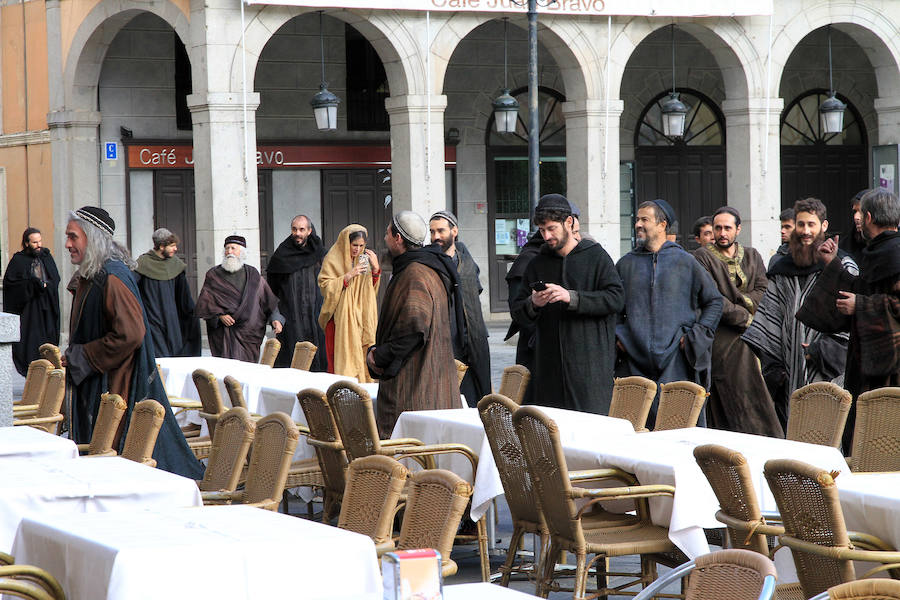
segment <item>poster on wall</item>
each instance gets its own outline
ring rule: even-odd
[[[873,187],[883,187],[891,191],[896,194],[900,194],[900,182],[898,182],[898,174],[900,171],[900,145],[896,144],[889,145],[873,146],[872,153],[872,183]]]

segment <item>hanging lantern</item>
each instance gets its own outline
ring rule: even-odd
[[[679,138],[683,137],[685,129],[686,116],[689,110],[688,106],[679,100],[679,93],[672,91],[668,99],[663,104],[661,109],[664,135],[673,138]]]

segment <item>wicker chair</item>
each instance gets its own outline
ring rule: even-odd
[[[235,407],[224,413],[219,420],[216,437],[213,442],[203,479],[197,483],[200,491],[234,491],[238,486],[256,430],[256,424],[244,407]]]
[[[498,393],[510,399],[518,405],[522,404],[531,376],[530,372],[525,366],[517,364],[505,367],[502,374],[500,385]]]
[[[291,462],[299,437],[299,431],[295,424],[286,413],[276,412],[262,418],[256,424],[256,432],[250,458],[250,463],[244,489],[236,491],[203,492],[204,503],[238,503],[276,511],[282,496]]]
[[[885,563],[871,572],[900,567],[900,552],[892,551],[889,545],[873,536],[862,534],[849,535],[845,525],[833,474],[796,460],[781,459],[768,461],[763,470],[783,520],[785,532],[780,538],[781,543],[791,548],[794,562],[804,598],[809,598],[831,587],[856,579],[852,560],[860,560]]]
[[[396,460],[385,456],[373,455],[355,460],[349,466],[345,491],[338,521],[339,528],[363,534],[371,537],[380,551],[393,550],[392,530],[394,518],[403,489],[409,474],[408,470]]]
[[[127,410],[127,404],[118,394],[104,393],[101,397],[97,419],[94,424],[91,440],[89,444],[78,444],[79,453],[89,456],[114,456],[118,453],[113,446],[121,421]]]
[[[322,474],[324,487],[323,522],[329,522],[339,511],[345,490],[347,461],[333,415],[324,393],[317,389],[307,388],[297,394],[298,400],[304,413],[309,429],[308,444],[314,447]]]
[[[856,418],[852,448],[852,461],[848,461],[854,472],[900,471],[900,387],[886,387],[863,393],[857,399]]]
[[[186,410],[202,410],[202,403],[198,400],[181,397],[169,394],[165,392],[171,408],[176,412],[176,414]],[[157,363],[157,371],[162,385],[165,391],[165,385],[160,365]]]
[[[678,381],[660,385],[660,398],[654,431],[695,427],[697,423],[708,394],[703,387],[695,383],[687,381]]]
[[[879,600],[900,599],[900,582],[887,579],[869,579],[867,580],[859,580],[838,585],[813,597],[809,600]]]
[[[53,344],[46,343],[39,346],[39,352],[42,358],[52,363],[54,369],[64,369],[62,362],[62,355],[59,347]]]
[[[66,388],[65,371],[61,369],[53,369],[48,373],[46,382],[41,399],[36,408],[29,410],[23,410],[14,413],[13,426],[29,426],[46,431],[52,434],[57,434],[59,424],[64,418],[60,411],[65,395]]]
[[[243,384],[231,375],[226,375],[223,381],[232,407],[236,407],[247,408],[246,402],[243,393]]]
[[[59,582],[48,572],[36,566],[11,564],[4,566],[0,566],[0,595],[35,600],[65,600],[66,596]]]
[[[662,553],[674,552],[675,548],[668,538],[668,530],[651,524],[647,498],[654,496],[673,496],[675,488],[666,485],[634,486],[597,489],[573,487],[567,469],[556,423],[535,407],[527,406],[518,409],[513,416],[513,422],[523,450],[539,504],[550,534],[550,545],[546,556],[555,557],[565,550],[576,555],[574,594],[575,599],[585,598],[587,574],[598,558],[597,577],[602,584],[596,595],[630,594],[626,589],[638,584],[646,585],[656,579],[656,562],[672,563]],[[599,500],[630,499],[636,500],[637,521],[628,524],[586,529],[582,524],[582,515]],[[611,588],[605,566],[607,558],[635,554],[641,555],[641,574],[632,574],[635,579]],[[546,596],[549,592],[561,589],[556,583],[556,560],[546,560],[538,583],[539,595]],[[581,509],[576,507],[575,499],[589,500]],[[587,554],[595,554],[594,558],[587,560]]]
[[[434,469],[433,456],[443,454],[461,454],[470,462],[473,481],[477,470],[477,455],[468,446],[453,443],[429,445],[425,445],[419,440],[412,438],[405,438],[386,440],[379,440],[376,422],[371,399],[366,391],[358,385],[348,381],[339,381],[329,387],[327,394],[327,401],[332,410],[348,461],[375,454],[390,456],[397,458],[408,457],[414,459],[427,469]],[[480,555],[483,581],[489,580],[489,558],[487,552],[487,536],[484,516],[476,524],[477,534],[458,536],[459,541],[468,540],[477,541]]]
[[[154,467],[156,466],[156,462],[152,457],[158,435],[165,416],[165,410],[159,402],[151,399],[147,399],[137,403],[132,410],[130,422],[121,456],[130,460]]]
[[[0,551],[0,566],[11,565],[15,563],[15,558],[11,555],[7,553]]]
[[[28,411],[36,409],[42,398],[46,387],[49,374],[54,368],[50,361],[43,359],[38,359],[29,363],[21,399],[13,405],[14,413],[23,410]]]
[[[815,382],[796,390],[791,394],[786,439],[835,447],[840,447],[847,416],[852,402],[851,394],[834,383],[828,382]]]
[[[199,415],[207,421],[210,439],[214,438],[217,421],[224,414],[225,409],[217,379],[213,373],[203,369],[195,369],[192,374],[192,379],[198,392],[203,408]]]
[[[410,478],[410,485],[399,538],[395,549],[402,550],[425,548],[434,548],[441,554],[442,576],[447,577],[457,573],[457,565],[450,557],[455,537],[473,490],[470,484],[452,472],[440,469],[430,469],[415,473]]]
[[[468,369],[468,365],[457,359],[453,359],[455,364],[458,378],[458,383],[462,383]]]
[[[646,423],[657,389],[657,384],[652,380],[638,376],[615,378],[608,416],[625,419],[631,422],[635,430],[639,432],[647,431]]]
[[[636,600],[648,600],[660,592],[663,588],[680,579],[689,575],[689,579],[685,592],[685,600],[700,600],[706,598],[718,598],[732,600],[769,600],[775,591],[776,572],[774,563],[770,559],[755,552],[736,549],[713,552],[701,556],[674,569],[650,585],[637,596]]]
[[[315,357],[317,350],[317,346],[308,341],[302,341],[295,344],[294,350],[290,367],[299,370],[308,371]]]
[[[266,340],[260,358],[259,363],[271,367],[273,367],[278,354],[281,348],[281,342],[276,338],[270,338]]]

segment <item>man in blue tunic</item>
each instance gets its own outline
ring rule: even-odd
[[[620,374],[639,375],[660,383],[684,380],[697,382],[708,389],[710,381],[710,362],[713,339],[723,308],[722,297],[708,272],[687,252],[677,244],[666,240],[666,226],[675,220],[673,208],[664,200],[645,201],[639,206],[635,226],[636,247],[618,261],[616,266],[625,288],[625,308],[616,330],[617,344],[624,369],[620,369]],[[655,403],[647,426],[655,421]],[[699,424],[705,427],[705,415],[701,413]]]

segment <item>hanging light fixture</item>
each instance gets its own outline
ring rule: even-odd
[[[504,88],[499,96],[492,103],[496,128],[498,133],[514,133],[516,130],[519,108],[519,104],[517,100],[510,95],[510,90],[508,86],[507,46],[508,18],[504,18]]]
[[[681,138],[684,134],[686,116],[690,108],[679,100],[679,95],[676,91],[675,80],[675,45],[674,32],[675,26],[673,22],[671,26],[672,66],[672,91],[667,99],[662,105],[661,110],[663,121],[663,132],[667,137],[676,138]]]
[[[324,47],[323,24],[322,25],[323,12],[319,10],[321,77],[320,90],[313,97],[310,102],[314,112],[317,128],[321,131],[332,131],[337,129],[337,107],[340,102],[339,98],[328,90],[325,78]]]
[[[829,78],[829,97],[823,101],[819,108],[822,128],[826,134],[835,134],[842,133],[843,129],[843,115],[847,105],[836,98],[833,84],[832,63],[831,32],[831,26],[828,24],[828,56]]]

